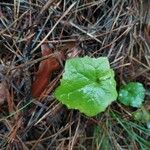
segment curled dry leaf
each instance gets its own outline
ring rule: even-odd
[[[52,73],[60,68],[60,64],[57,58],[51,57],[47,59],[42,61],[41,62],[39,66],[39,68],[35,76],[35,80],[32,85],[32,96],[35,97],[35,98],[40,96],[48,85],[51,78]],[[42,52],[42,56],[44,56],[48,55],[52,53],[52,51],[47,44],[43,44],[41,47]],[[63,56],[60,56],[60,60],[62,57]]]

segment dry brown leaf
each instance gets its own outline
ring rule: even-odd
[[[52,73],[60,68],[60,64],[57,58],[51,57],[47,59],[42,61],[41,62],[39,66],[39,68],[35,76],[35,80],[32,85],[32,96],[35,97],[35,98],[40,96],[46,88],[48,86],[49,82],[49,81],[51,78]],[[51,54],[52,52],[51,48],[49,48],[48,44],[43,44],[41,47],[42,52],[42,56],[45,56]]]

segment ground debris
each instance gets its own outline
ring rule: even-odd
[[[59,84],[63,71],[65,60],[74,57],[82,57],[86,55],[93,57],[99,57],[103,56],[108,57],[112,68],[114,69],[118,88],[122,85],[131,81],[136,82],[141,82],[144,86],[146,90],[145,104],[149,109],[150,91],[150,50],[149,5],[149,0],[93,0],[64,0],[60,1],[56,0],[1,0],[0,3],[0,149],[39,149],[62,150],[87,149],[87,150],[104,149],[129,149],[133,150],[138,149],[148,149],[150,146],[148,142],[150,137],[149,131],[144,124],[133,121],[132,114],[135,110],[116,103],[110,106],[104,113],[92,118],[88,118],[82,114],[75,110],[69,110],[61,104],[52,96],[55,89]]]

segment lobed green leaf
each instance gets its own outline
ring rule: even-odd
[[[70,109],[77,109],[81,112],[88,116],[94,116],[101,112],[102,112],[117,98],[116,83],[114,79],[114,72],[110,67],[108,59],[105,57],[95,58],[91,58],[87,56],[86,57],[80,58],[75,58],[67,60],[65,66],[65,70],[62,78],[60,86],[55,91],[54,95],[60,102],[64,104]]]
[[[145,94],[145,90],[142,84],[137,82],[131,82],[126,85],[122,86],[119,92],[119,95],[118,100],[123,104],[127,106],[130,106],[138,108],[142,106],[142,102],[144,101]]]

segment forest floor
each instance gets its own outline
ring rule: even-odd
[[[103,56],[107,57],[114,72],[117,85],[117,90],[123,85],[129,82],[138,82],[142,83],[146,90],[143,106],[146,111],[150,113],[150,29],[148,25],[150,23],[146,17],[150,3],[146,4],[139,0],[58,0],[1,0],[0,3],[0,149],[15,150],[74,150],[144,150],[150,149],[150,121],[136,120],[132,115],[137,109],[125,106],[116,101],[109,106],[106,111],[94,117],[88,117],[76,110],[70,110],[54,98],[53,94],[60,82],[66,60],[70,58],[88,56],[97,58]],[[48,65],[46,60],[49,60],[52,69],[48,69]],[[36,83],[35,77],[39,79]],[[42,62],[46,62],[44,66]],[[141,114],[143,118],[145,114]]]

